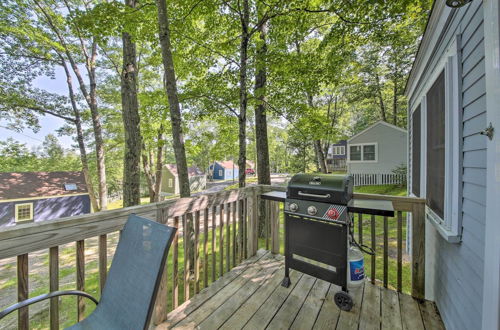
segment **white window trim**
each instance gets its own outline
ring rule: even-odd
[[[219,170],[219,176],[223,176],[223,170]]]
[[[345,146],[333,146],[333,155],[334,155],[338,156],[345,155]]]
[[[348,153],[347,151],[348,158],[348,162],[351,163],[378,163],[378,142],[372,142],[368,143],[364,143],[348,144]],[[364,160],[364,146],[366,146],[367,145],[374,145],[375,147],[375,160]],[[351,160],[350,157],[350,148],[354,146],[361,146],[361,160]]]
[[[445,81],[445,161],[444,214],[443,220],[436,213],[426,205],[426,217],[437,230],[441,236],[451,243],[457,243],[461,241],[462,221],[462,185],[461,168],[463,164],[462,159],[462,125],[461,80],[460,51],[461,39],[458,34],[451,44],[446,54],[434,70],[422,91],[421,116],[422,123],[421,128],[422,139],[421,144],[422,155],[421,160],[421,198],[426,198],[427,158],[427,103],[426,94],[444,69]]]
[[[168,180],[168,187],[171,188],[173,187],[173,180],[174,179],[170,178]]]
[[[33,209],[33,203],[22,203],[18,204],[15,204],[15,222],[18,223],[33,221],[34,216]],[[29,206],[30,208],[30,218],[28,219],[24,219],[20,220],[18,217],[18,211],[21,206]]]

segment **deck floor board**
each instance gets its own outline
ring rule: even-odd
[[[407,295],[379,287],[367,282],[363,285],[350,291],[355,304],[350,312],[340,311],[332,300],[339,287],[293,270],[289,273],[292,283],[288,289],[281,286],[283,274],[283,257],[260,251],[257,256],[237,267],[170,313],[167,321],[159,325],[157,329],[287,329],[291,328],[298,329],[415,329],[431,326],[437,329],[445,329],[434,303],[427,301],[420,303]]]

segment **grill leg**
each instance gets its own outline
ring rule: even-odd
[[[285,275],[284,279],[283,279],[281,284],[282,286],[287,288],[289,287],[291,283],[289,275],[289,270],[288,266],[285,265]],[[285,262],[286,264],[286,261]]]

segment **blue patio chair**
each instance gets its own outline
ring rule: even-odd
[[[87,318],[67,329],[104,329],[108,330],[117,329],[147,329],[151,318],[162,274],[167,258],[168,251],[177,229],[134,215],[130,215],[123,229],[103,290],[101,298],[99,302],[93,297],[87,293],[75,290],[67,291],[58,291],[28,299],[13,305],[0,312],[0,319],[14,311],[40,301],[54,297],[66,295],[78,295],[88,298],[98,305],[95,309]]]

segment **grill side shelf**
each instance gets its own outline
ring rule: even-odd
[[[379,200],[373,200],[353,199],[348,203],[347,207],[349,212],[366,214],[382,216],[390,217],[394,217],[395,214],[393,204],[391,201]]]

